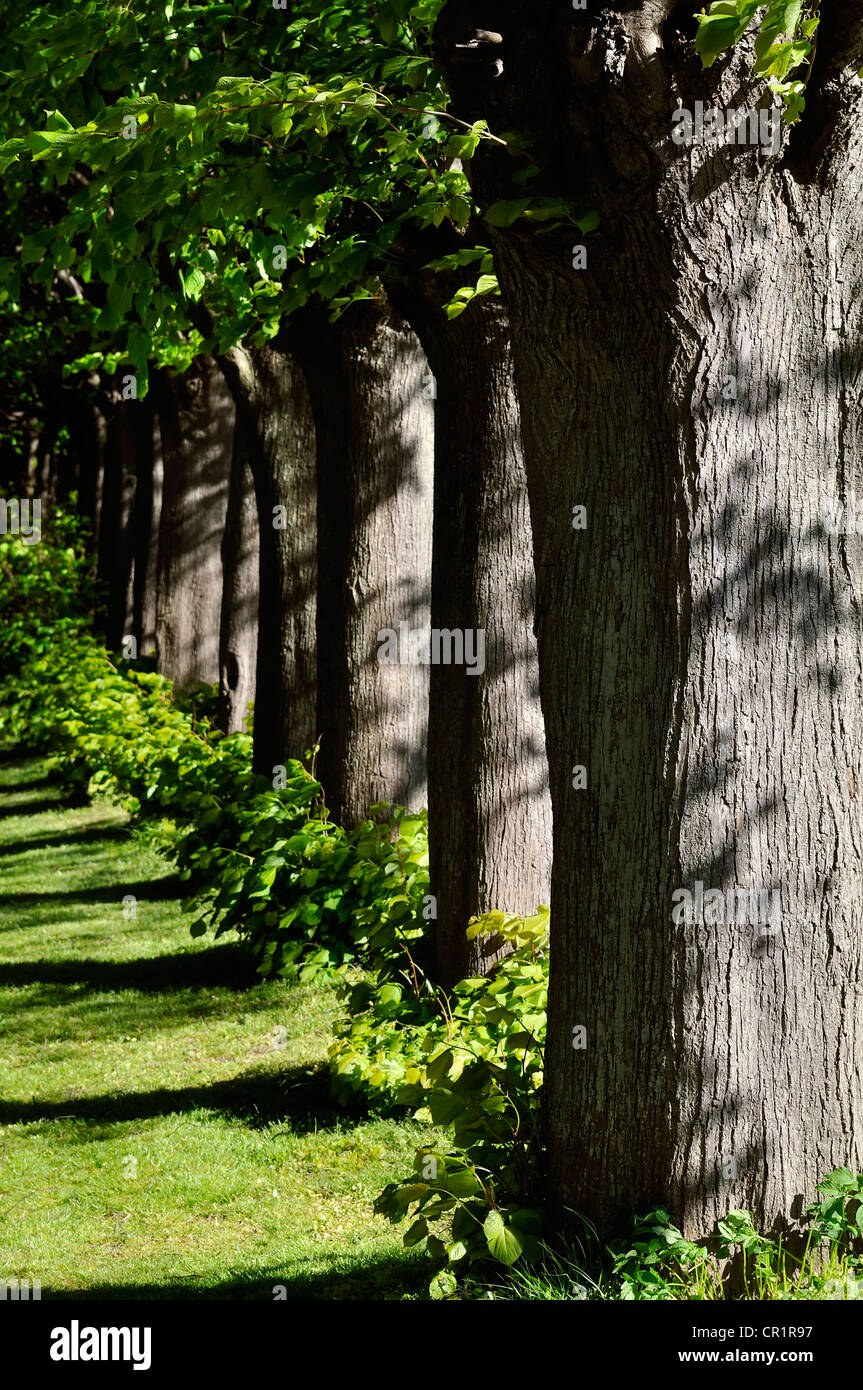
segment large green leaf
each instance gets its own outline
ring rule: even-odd
[[[493,1257],[508,1266],[513,1265],[523,1252],[524,1242],[520,1233],[512,1227],[507,1226],[499,1212],[493,1210],[484,1221],[483,1228],[488,1248]]]

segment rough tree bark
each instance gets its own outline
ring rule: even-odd
[[[333,817],[351,825],[365,816],[372,804],[388,800],[414,809],[426,805],[427,666],[379,663],[379,633],[405,622],[413,629],[429,630],[432,520],[433,405],[426,381],[428,367],[414,334],[385,299],[354,304],[335,325],[327,322],[326,314],[309,311],[292,330],[292,345],[307,377],[317,436],[319,568],[317,628],[318,648],[318,727],[322,738],[318,769]]]
[[[225,528],[222,543],[223,584],[220,641],[220,725],[228,734],[244,729],[249,707],[255,696],[255,676],[258,642],[259,558],[258,519],[253,477],[249,461],[254,443],[238,410],[235,424],[232,463]]]
[[[454,287],[427,276],[425,296],[402,294],[398,298],[420,339],[435,379],[435,468],[431,627],[484,633],[484,670],[472,676],[464,665],[440,664],[431,666],[428,745],[430,878],[437,901],[436,978],[445,985],[487,971],[502,953],[499,939],[466,940],[465,930],[470,916],[496,909],[530,914],[549,900],[551,865],[551,810],[535,636],[533,545],[507,321],[499,302],[481,298],[457,318],[448,321],[441,307]]]
[[[104,445],[104,422],[100,417],[97,400],[100,382],[96,375],[73,385],[58,383],[54,377],[46,373],[37,378],[46,420],[41,439],[34,421],[29,443],[19,456],[15,450],[10,452],[6,475],[9,481],[15,476],[24,491],[36,479],[40,469],[40,456],[50,455],[48,486],[53,492],[55,501],[65,506],[73,492],[78,494],[78,512],[83,515],[89,498],[92,509],[86,515],[92,516],[94,507],[94,468],[99,456],[100,442]],[[61,428],[65,428],[67,436],[62,450],[57,448],[57,438]],[[10,444],[6,441],[1,452],[6,455]],[[13,418],[22,419],[22,412],[13,412]]]
[[[136,510],[135,610],[139,655],[151,655],[156,649],[156,620],[158,577],[158,544],[162,505],[163,469],[161,430],[158,417],[155,412],[155,392],[151,392],[146,403],[150,405],[150,447],[145,453],[145,461],[149,465],[143,477],[139,477],[138,497],[142,499],[141,508]]]
[[[259,550],[259,611],[254,722],[254,770],[269,775],[288,758],[300,758],[313,745],[317,730],[316,634],[317,511],[314,424],[304,377],[290,357],[270,348],[233,348],[222,363],[237,406],[238,424],[242,427],[255,488]]]
[[[151,468],[151,417],[149,407],[143,402],[117,400],[107,421],[99,544],[98,577],[106,587],[105,610],[105,636],[108,649],[118,651],[125,635],[137,635],[134,614],[134,580],[138,527],[147,510],[147,475]],[[139,479],[142,483],[139,497]]]
[[[149,394],[144,400],[133,402],[135,418],[135,491],[132,518],[132,569],[127,618],[127,630],[135,637],[139,656],[145,652],[144,636],[149,560],[159,516],[154,510],[156,495],[153,397]]]
[[[108,407],[104,389],[98,390],[98,381],[94,379],[89,383],[96,399],[89,401],[85,417],[80,421],[80,433],[76,431],[75,438],[78,469],[77,477],[78,493],[78,514],[90,524],[92,537],[91,551],[98,555],[100,519],[104,473],[104,460],[107,430],[106,417]]]
[[[178,688],[199,681],[214,685],[219,680],[219,648],[222,572],[220,548],[225,522],[232,453],[234,408],[223,374],[213,359],[202,358],[180,378],[162,377],[157,386],[163,457],[163,487],[159,534],[156,634],[159,671],[171,678]]]
[[[552,1193],[608,1228],[628,1211],[663,1201],[682,1218],[687,1235],[703,1235],[729,1207],[748,1207],[767,1228],[796,1215],[828,1169],[863,1164],[861,733],[863,547],[859,537],[830,534],[831,505],[861,486],[861,291],[863,269],[860,66],[863,7],[856,1],[824,17],[813,81],[818,95],[778,154],[753,146],[683,148],[671,141],[671,111],[701,99],[722,109],[768,104],[751,78],[751,49],[705,73],[688,50],[672,47],[672,5],[604,6],[600,15],[547,4],[494,6],[504,70],[499,79],[479,70],[459,112],[482,110],[496,128],[529,130],[545,186],[601,213],[584,269],[573,268],[572,234],[539,239],[514,227],[499,238],[499,268],[511,315],[537,555],[540,656],[555,825],[547,1118]],[[750,926],[716,903],[689,923],[672,920],[675,892],[778,890],[779,920]],[[508,195],[507,166],[494,158],[474,172],[487,197]],[[452,22],[488,20],[470,5],[448,7]],[[574,789],[573,765],[587,767],[587,789]]]

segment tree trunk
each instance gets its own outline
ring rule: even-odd
[[[138,469],[146,470],[146,459],[140,456],[141,432],[146,412],[142,402],[117,402],[107,423],[99,548],[98,577],[105,587],[104,613],[106,646],[112,651],[119,651],[124,636],[130,633],[132,618],[130,599],[133,583]]]
[[[155,391],[146,401],[150,406],[150,447],[145,456],[148,467],[143,480],[144,501],[139,511],[136,550],[135,593],[136,615],[136,632],[138,636],[139,655],[148,656],[155,653],[158,576],[158,556],[163,484],[163,464],[160,422],[155,412]],[[139,496],[141,496],[141,479],[139,479]]]
[[[425,805],[428,671],[425,665],[380,662],[384,630],[429,629],[432,519],[433,407],[426,385],[428,367],[414,334],[383,298],[353,305],[335,325],[322,314],[308,313],[296,333],[296,351],[309,383],[317,437],[319,568],[317,628],[318,648],[318,722],[322,740],[318,768],[333,818],[352,825],[368,814],[371,805],[387,800],[416,810]]]
[[[317,509],[314,427],[308,393],[302,373],[290,358],[271,348],[237,348],[223,362],[243,429],[255,488],[259,550],[259,611],[254,722],[254,770],[269,776],[289,758],[302,758],[316,738],[316,647]]]
[[[57,444],[58,426],[55,418],[44,429],[39,439],[35,462],[33,495],[41,497],[43,506],[50,507],[55,502],[58,473]]]
[[[234,432],[232,467],[225,528],[222,544],[223,583],[220,642],[220,725],[227,734],[244,729],[250,705],[255,697],[255,671],[257,654],[259,578],[258,518],[250,460],[253,444],[239,411]]]
[[[148,586],[148,569],[154,534],[158,526],[158,515],[154,513],[155,490],[154,417],[152,395],[143,400],[129,403],[133,410],[135,441],[135,492],[132,519],[132,570],[126,631],[135,637],[139,657],[145,650],[145,616]]]
[[[540,655],[555,825],[547,1115],[551,1185],[556,1199],[608,1228],[630,1211],[663,1202],[681,1217],[687,1236],[703,1236],[729,1208],[749,1208],[767,1229],[797,1215],[829,1168],[863,1164],[863,1035],[857,1021],[863,984],[860,832],[863,555],[859,538],[830,534],[830,507],[861,484],[861,217],[860,112],[835,28],[823,32],[815,78],[830,95],[778,156],[763,148],[684,149],[670,139],[676,98],[726,108],[767,103],[739,56],[707,74],[663,50],[662,5],[558,17],[541,32],[533,16],[509,21],[503,84],[484,106],[498,128],[527,124],[548,185],[601,212],[600,232],[586,239],[587,269],[573,268],[572,237],[503,233],[498,247],[501,279],[510,306],[537,553]],[[504,166],[491,164],[480,181],[504,197]],[[778,893],[778,914],[766,902],[744,905],[749,890]],[[530,109],[518,94],[540,90],[546,99]],[[680,920],[682,889],[692,894],[690,920]],[[575,764],[587,767],[587,789],[574,788]]]
[[[436,978],[445,985],[486,972],[502,953],[500,939],[466,940],[469,917],[495,909],[528,914],[549,901],[551,865],[551,810],[535,636],[533,547],[508,328],[500,303],[481,298],[453,321],[443,314],[444,286],[430,281],[427,297],[404,305],[422,342],[435,378],[434,532],[431,628],[479,634],[484,658],[472,674],[468,664],[435,664],[431,666],[428,747],[430,876],[437,902]]]
[[[71,492],[77,492],[80,474],[82,448],[92,447],[92,424],[93,406],[87,394],[87,384],[80,379],[74,386],[66,385],[59,394],[58,414],[68,433],[65,445],[58,457],[55,490],[57,503],[67,508]]]
[[[78,463],[78,514],[89,523],[91,533],[91,553],[98,555],[100,521],[107,431],[106,416],[107,404],[103,390],[99,390],[95,400],[89,402],[86,416],[81,423],[80,435],[76,430],[75,438]],[[98,383],[92,380],[90,384],[95,393]]]
[[[213,359],[202,358],[181,379],[161,378],[158,403],[163,455],[163,488],[159,538],[156,634],[159,669],[180,688],[195,682],[216,683],[219,678],[219,646],[222,574],[220,547],[225,525],[235,411],[222,373]]]

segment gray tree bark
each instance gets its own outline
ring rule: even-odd
[[[769,98],[749,77],[750,53],[705,72],[667,46],[670,6],[603,7],[602,15],[504,9],[505,72],[500,86],[477,86],[471,99],[499,127],[529,129],[548,185],[601,212],[600,231],[586,240],[587,269],[573,269],[572,235],[538,239],[515,226],[499,240],[500,274],[511,314],[537,557],[540,656],[555,825],[547,1115],[551,1187],[560,1204],[585,1211],[605,1229],[630,1212],[662,1201],[681,1217],[686,1235],[703,1236],[729,1208],[749,1208],[768,1229],[798,1215],[829,1168],[863,1164],[861,755],[863,658],[861,537],[831,534],[831,506],[861,485],[861,328],[861,104],[851,65],[859,66],[861,5],[825,19],[814,80],[819,97],[779,155],[751,146],[681,148],[670,139],[674,105],[765,106]],[[749,924],[728,911],[728,894],[773,889],[782,904],[774,921]],[[720,891],[726,904],[675,922],[675,893]],[[476,175],[487,191],[504,197],[506,170],[494,161]],[[574,788],[573,765],[585,765],[587,789]]]
[[[162,378],[159,384],[158,406],[163,454],[163,487],[159,534],[156,636],[159,669],[180,688],[195,682],[216,683],[219,678],[219,642],[222,582],[221,543],[225,522],[232,453],[234,407],[222,372],[213,359],[202,358],[181,379]]]
[[[235,426],[232,463],[225,528],[222,543],[223,580],[220,643],[220,725],[227,734],[245,729],[249,708],[255,697],[255,679],[258,643],[259,557],[258,519],[253,477],[250,464],[253,441],[238,410]]]
[[[267,776],[289,758],[301,759],[313,745],[317,729],[316,631],[317,539],[317,504],[314,423],[304,376],[289,356],[269,348],[234,348],[222,363],[237,406],[238,425],[242,427],[255,489],[259,553],[259,611],[254,722],[254,767]]]
[[[156,623],[158,576],[158,547],[161,516],[163,481],[163,465],[160,423],[154,407],[155,392],[150,400],[150,448],[145,455],[150,465],[145,478],[146,503],[138,515],[138,544],[136,550],[135,590],[136,624],[140,655],[152,655],[156,648]]]
[[[139,543],[139,529],[147,523],[148,501],[148,477],[152,470],[151,447],[152,424],[149,408],[145,402],[115,400],[112,413],[107,421],[99,544],[98,577],[105,586],[105,636],[108,649],[118,651],[125,635],[137,635],[135,609],[135,567]]]
[[[481,298],[457,318],[448,321],[441,308],[453,286],[428,279],[426,297],[412,296],[404,306],[421,340],[435,379],[434,535],[431,627],[483,633],[484,669],[474,676],[465,666],[439,664],[431,666],[428,748],[430,877],[437,904],[436,979],[449,986],[466,977],[487,972],[502,953],[500,938],[465,938],[469,917],[496,909],[527,914],[549,901],[551,866],[551,809],[534,622],[533,543],[507,321],[499,302]]]
[[[107,403],[103,391],[99,391],[89,411],[85,427],[82,433],[82,445],[79,456],[78,493],[78,514],[88,522],[91,532],[91,552],[98,557],[100,524],[107,429],[106,419]]]
[[[154,434],[155,426],[152,395],[148,395],[143,401],[133,402],[135,421],[135,493],[131,519],[132,541],[132,565],[128,597],[126,631],[135,637],[139,657],[145,652],[144,639],[145,611],[147,600],[147,576],[150,553],[154,550],[159,518],[154,513],[156,480],[155,475]]]
[[[308,313],[293,332],[294,347],[309,384],[317,438],[319,555],[318,640],[318,725],[322,740],[318,768],[333,818],[352,825],[367,815],[372,805],[387,800],[416,810],[426,804],[427,665],[381,664],[379,634],[404,622],[412,629],[429,630],[432,523],[433,403],[426,388],[427,364],[414,334],[385,299],[354,304],[337,323],[329,325],[324,314]]]

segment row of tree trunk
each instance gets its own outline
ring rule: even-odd
[[[861,333],[863,3],[853,0],[823,8],[803,119],[773,148],[682,148],[670,137],[675,108],[769,106],[772,96],[753,76],[751,38],[706,72],[691,47],[697,20],[683,3],[518,5],[511,0],[446,0],[435,37],[459,119],[520,133],[541,171],[536,186],[598,213],[599,229],[584,240],[571,224],[538,236],[521,221],[494,234],[500,284],[510,317],[536,553],[539,652],[554,821],[546,1118],[551,1191],[606,1230],[631,1212],[665,1204],[690,1236],[706,1235],[729,1208],[750,1209],[767,1230],[783,1228],[833,1167],[863,1168],[863,856],[859,792],[863,770],[863,547],[827,523],[833,505],[863,488]],[[782,906],[774,921],[674,919],[675,892],[761,892],[776,893]],[[470,168],[479,201],[522,197],[510,151],[487,142]]]
[[[496,233],[496,259],[510,323],[521,416],[515,412],[507,326],[485,303],[448,325],[423,301],[400,305],[414,333],[383,303],[359,308],[335,327],[309,316],[279,350],[239,352],[223,363],[235,410],[176,402],[162,406],[163,520],[189,549],[158,563],[155,644],[172,674],[223,675],[226,720],[243,718],[242,621],[220,617],[221,594],[236,611],[252,546],[226,539],[222,565],[238,577],[218,587],[224,516],[242,532],[246,456],[255,482],[260,572],[255,759],[263,769],[321,736],[321,764],[333,807],[350,819],[379,797],[428,799],[442,975],[474,968],[461,939],[467,914],[485,906],[528,907],[546,896],[549,815],[536,675],[539,670],[555,828],[546,1120],[551,1192],[603,1228],[658,1202],[677,1212],[687,1236],[705,1236],[728,1208],[748,1208],[770,1230],[798,1214],[830,1167],[863,1167],[863,853],[858,796],[863,780],[863,564],[859,539],[824,525],[836,504],[863,492],[861,332],[861,0],[824,7],[804,118],[776,149],[682,149],[670,139],[671,112],[700,100],[726,107],[761,99],[745,49],[705,73],[682,38],[692,37],[692,11],[677,3],[522,6],[507,0],[446,0],[436,34],[459,119],[526,133],[546,189],[600,215],[586,250],[570,224],[538,236],[521,221]],[[102,573],[114,575],[116,615],[129,560],[122,537],[156,514],[157,472],[134,495],[82,451],[78,489],[99,526]],[[376,665],[376,626],[484,629],[488,663],[481,679],[444,665],[430,670],[426,748],[425,671]],[[675,921],[673,894],[700,887],[726,894],[765,888],[781,896],[780,923]],[[470,176],[482,202],[524,196],[500,142],[480,145]],[[142,641],[152,618],[152,564],[136,539],[132,597]],[[538,657],[532,642],[533,573],[527,495],[536,553]],[[213,363],[198,366],[203,392],[224,393]],[[127,456],[113,432],[100,443],[106,460]],[[188,526],[177,517],[184,497],[198,510]]]
[[[221,725],[228,733],[242,728],[254,705],[254,766],[267,777],[320,743],[316,766],[332,816],[350,826],[383,801],[429,811],[432,892],[435,900],[437,977],[446,984],[489,968],[499,953],[495,943],[466,941],[469,916],[495,908],[528,912],[549,899],[551,839],[550,808],[533,618],[534,582],[531,533],[507,325],[500,307],[486,301],[450,323],[434,301],[410,303],[410,321],[383,295],[357,304],[335,323],[313,308],[291,322],[272,347],[238,347],[219,359],[201,358],[179,379],[161,373],[144,401],[103,392],[99,444],[88,457],[89,474],[76,480],[83,508],[93,517],[108,646],[135,655],[156,654],[157,667],[181,688],[197,682],[219,685]],[[466,657],[442,664],[408,660],[410,634],[457,633]],[[380,661],[389,634],[397,634],[401,660]]]

